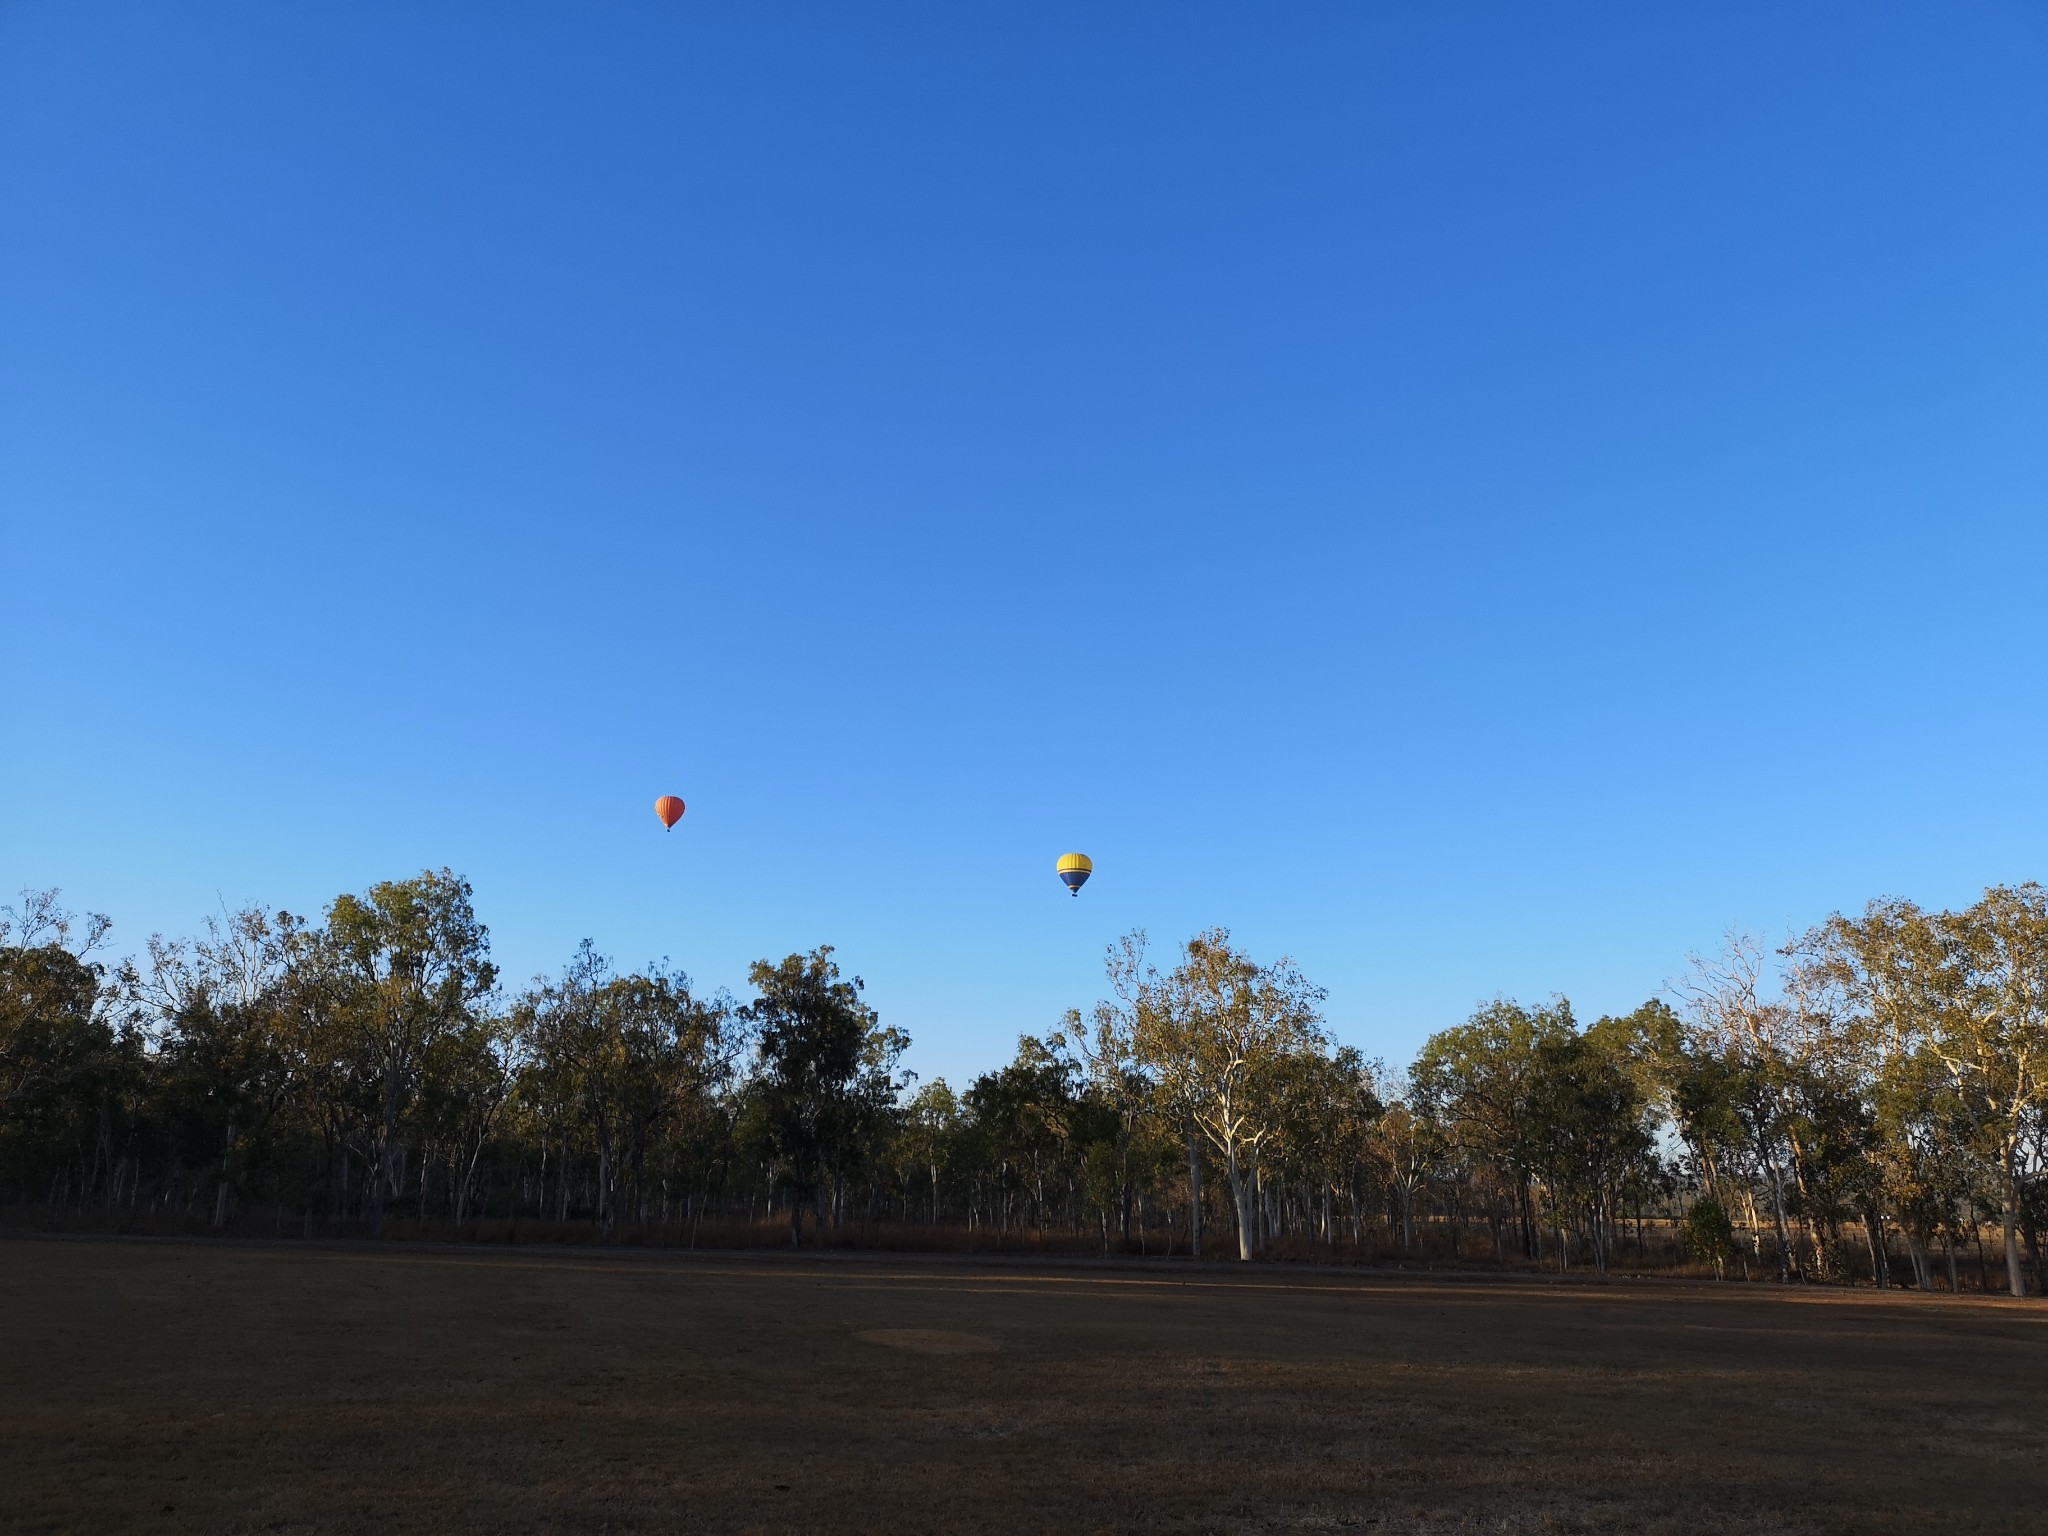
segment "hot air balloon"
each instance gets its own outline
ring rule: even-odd
[[[1092,861],[1083,853],[1068,853],[1059,858],[1056,868],[1059,878],[1069,889],[1072,895],[1078,897],[1081,887],[1088,879],[1093,870]]]
[[[675,824],[685,814],[685,803],[681,798],[671,795],[664,795],[655,800],[655,813],[666,828],[672,829]]]

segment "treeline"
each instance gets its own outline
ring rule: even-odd
[[[1736,939],[1661,1000],[1581,1027],[1562,998],[1534,1008],[1501,999],[1430,1039],[1402,1073],[1331,1039],[1322,994],[1288,961],[1259,965],[1219,930],[1197,935],[1160,966],[1137,933],[1111,948],[1105,1000],[1020,1043],[1014,1060],[959,1089],[902,1070],[908,1036],[882,1022],[827,947],[751,967],[748,998],[700,994],[679,970],[619,971],[586,941],[559,976],[503,989],[467,884],[445,869],[336,899],[320,919],[250,908],[118,965],[98,960],[108,920],[74,920],[47,891],[0,910],[0,1199],[30,1218],[124,1226],[172,1221],[286,1230],[653,1242],[845,1242],[1430,1261],[1594,1271],[1683,1267],[1734,1277],[2048,1293],[2048,896],[2036,885],[1995,889],[1966,911],[1933,913],[1893,900],[1827,922],[1780,951]]]

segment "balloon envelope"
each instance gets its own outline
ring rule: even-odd
[[[1092,862],[1085,854],[1067,853],[1059,859],[1056,868],[1059,877],[1074,896],[1078,896],[1081,887],[1087,880],[1092,872]]]
[[[672,829],[674,825],[685,813],[685,803],[681,798],[671,795],[663,795],[656,800],[655,805],[656,814],[666,828]]]

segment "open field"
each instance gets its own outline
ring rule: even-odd
[[[583,1532],[796,1530],[1999,1531],[2048,1531],[2048,1306],[1976,1299],[1643,1283],[1605,1286],[1159,1264],[1085,1267],[969,1260],[15,1239],[0,1241],[0,1528],[25,1531]]]

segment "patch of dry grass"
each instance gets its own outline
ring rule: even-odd
[[[1154,1264],[1076,1268],[908,1257],[863,1259],[17,1239],[0,1243],[0,1527],[26,1531],[388,1532],[985,1531],[1771,1532],[2048,1529],[2048,1307],[2024,1303],[1666,1284],[1596,1287]]]

